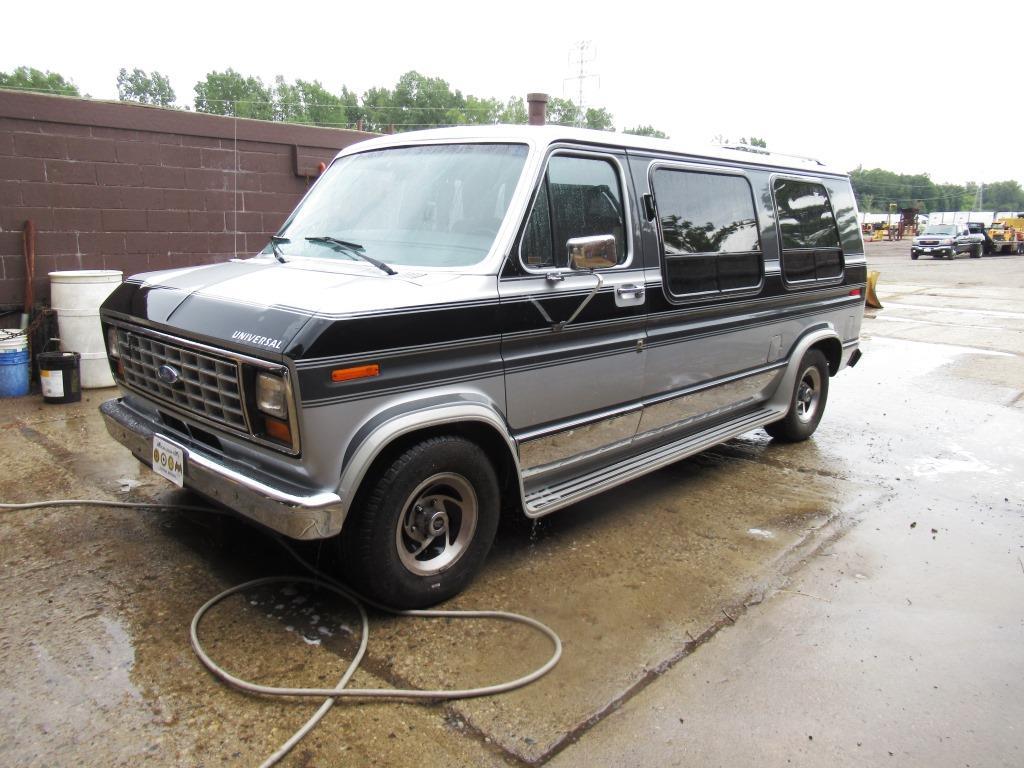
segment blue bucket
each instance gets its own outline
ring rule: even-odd
[[[30,356],[27,346],[27,337],[22,333],[9,334],[0,331],[0,397],[17,397],[29,394],[30,378]]]
[[[17,397],[29,394],[30,356],[28,350],[23,351],[0,353],[0,397]]]

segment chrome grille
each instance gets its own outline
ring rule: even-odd
[[[117,335],[126,384],[149,394],[158,399],[237,430],[249,432],[243,407],[238,365],[235,361],[160,340],[136,331],[118,328]],[[161,366],[169,366],[178,373],[178,380],[172,384],[160,379],[157,374]]]

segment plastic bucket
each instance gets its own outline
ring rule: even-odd
[[[81,400],[81,388],[79,368],[80,356],[77,352],[50,352],[38,354],[36,358],[40,373],[41,388],[44,402],[55,404],[77,402]]]
[[[23,332],[0,330],[0,397],[14,397],[23,396],[29,394],[30,374],[30,356],[28,350],[27,336]]]
[[[51,294],[51,305],[57,312],[62,351],[81,353],[81,388],[113,387],[114,383],[107,359],[106,348],[99,319],[99,306],[121,282],[123,272],[116,270],[81,270],[73,271],[50,272]]]

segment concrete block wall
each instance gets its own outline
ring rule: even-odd
[[[34,220],[37,229],[34,290],[36,302],[48,300],[50,271],[106,268],[122,270],[126,275],[151,270],[217,262],[261,250],[319,173],[319,163],[329,163],[339,149],[373,135],[363,132],[246,120],[136,105],[0,90],[0,308],[24,303],[25,275],[22,235],[25,220]]]

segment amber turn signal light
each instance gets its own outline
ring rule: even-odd
[[[331,380],[334,382],[340,382],[369,377],[374,377],[379,375],[379,364],[372,364],[340,369],[336,369],[331,372]]]
[[[264,417],[264,431],[267,436],[288,445],[292,445],[292,437],[288,423],[271,417]]]

